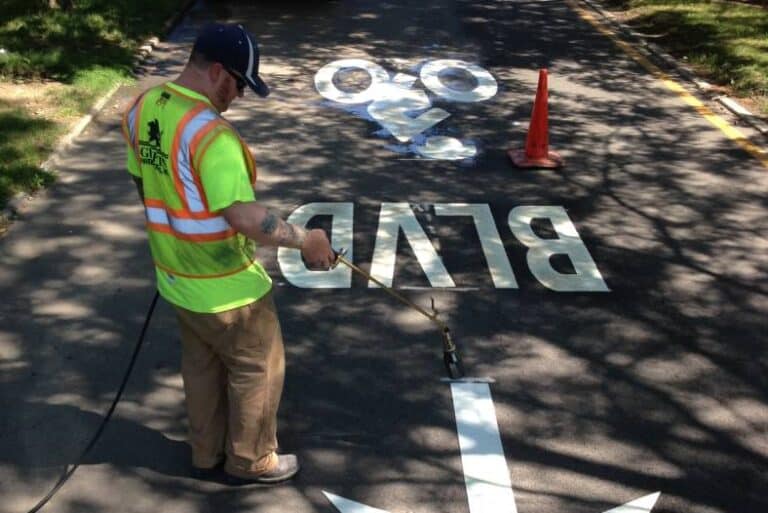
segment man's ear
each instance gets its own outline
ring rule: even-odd
[[[208,71],[208,77],[213,84],[218,84],[221,77],[221,74],[225,71],[222,64],[218,62],[214,62],[209,66]]]

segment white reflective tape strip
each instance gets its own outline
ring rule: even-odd
[[[203,235],[224,232],[230,229],[230,226],[222,216],[213,218],[200,220],[194,219],[185,219],[172,216],[164,209],[156,207],[146,207],[147,217],[150,222],[169,226],[176,232],[188,235]]]
[[[218,117],[216,113],[209,109],[205,109],[199,113],[186,125],[182,134],[177,156],[177,162],[178,170],[185,192],[188,207],[191,212],[205,212],[205,207],[202,198],[202,193],[195,182],[191,165],[190,144],[197,132],[208,123]]]
[[[159,224],[170,225],[169,217],[166,211],[163,209],[155,207],[146,207],[146,213],[148,221],[152,223]]]
[[[212,234],[226,231],[231,227],[222,216],[204,220],[186,219],[182,219],[170,217],[171,227],[178,232],[192,235],[197,234]]]

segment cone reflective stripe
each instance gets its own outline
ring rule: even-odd
[[[556,168],[563,165],[563,159],[555,152],[549,150],[548,129],[548,77],[546,69],[540,69],[537,91],[524,150],[509,150],[508,155],[516,166],[524,168]]]

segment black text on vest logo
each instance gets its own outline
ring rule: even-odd
[[[160,130],[159,121],[155,119],[148,122],[149,130],[148,141],[142,140],[139,141],[139,146],[142,165],[151,165],[159,172],[167,175],[168,154],[163,152],[161,148],[161,142],[162,130]]]

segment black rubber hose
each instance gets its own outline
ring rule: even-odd
[[[141,331],[130,361],[123,378],[117,393],[108,411],[102,421],[99,427],[72,467],[65,470],[56,483],[46,496],[41,499],[28,513],[35,513],[45,506],[74,473],[97,442],[110,419],[123,393],[136,361],[139,353],[144,341],[147,330],[157,302],[160,294],[156,291],[148,311]]]

